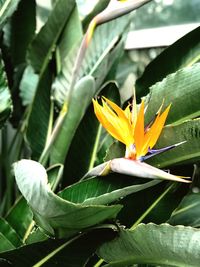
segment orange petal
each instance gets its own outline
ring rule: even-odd
[[[153,148],[157,141],[161,133],[165,123],[167,117],[171,106],[170,104],[160,116],[158,114],[158,119],[154,122],[151,128],[152,129],[151,131],[151,135],[149,143],[149,148]]]
[[[144,101],[142,100],[139,112],[137,119],[136,126],[135,124],[134,137],[135,143],[137,155],[137,157],[140,157],[142,152],[144,140]]]

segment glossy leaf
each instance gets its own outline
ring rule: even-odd
[[[142,76],[137,80],[136,84],[137,96],[138,98],[147,94],[150,86],[161,80],[169,74],[175,72],[181,68],[189,66],[199,61],[199,51],[200,47],[199,40],[200,26],[186,35],[170,46],[166,49],[149,64],[146,68]]]
[[[131,18],[131,15],[127,15],[99,26],[95,31],[93,37],[89,46],[86,51],[86,54],[81,66],[79,73],[79,79],[86,75],[90,75],[94,76],[95,80],[101,79],[101,83],[106,76],[111,66],[110,61],[119,56],[118,52],[115,55],[111,54],[110,55],[111,51],[116,45],[120,39],[125,29],[130,22]],[[70,85],[71,84],[74,66],[77,54],[80,44],[77,44],[70,52],[63,63],[63,68],[56,79],[53,87],[54,91],[55,98],[61,106],[67,96]],[[99,89],[97,85],[97,89]]]
[[[174,73],[169,75],[164,79],[162,81],[155,84],[150,88],[150,93],[147,99],[149,103],[146,113],[146,119],[148,123],[156,113],[160,106],[164,99],[164,106],[168,106],[171,102],[172,105],[168,116],[167,123],[180,123],[188,119],[195,118],[200,115],[199,103],[200,93],[200,79],[199,75],[200,67],[200,63],[197,63],[192,66],[181,69]]]
[[[86,205],[76,204],[63,199],[53,193],[48,184],[47,174],[43,166],[35,161],[27,160],[22,160],[14,164],[14,171],[18,187],[27,201],[33,211],[35,220],[39,226],[45,230],[48,234],[54,235],[56,234],[61,237],[65,237],[78,232],[83,229],[93,226],[107,219],[110,219],[115,217],[121,208],[120,205],[111,206],[95,205]],[[34,168],[34,174],[32,171]]]
[[[34,98],[37,87],[37,86],[39,79],[39,75],[35,73],[33,68],[29,65],[25,68],[20,84],[20,96],[22,100],[23,105],[25,106],[31,104]]]
[[[23,244],[22,243],[22,242],[19,237],[17,233],[9,224],[5,219],[1,218],[0,219],[0,234],[5,237],[8,241],[9,242],[15,247],[17,247]],[[1,251],[2,253],[2,250]]]
[[[35,32],[36,24],[36,5],[35,0],[31,0],[27,1],[25,0],[21,0],[16,11],[10,19],[9,21],[3,29],[4,33],[3,37],[4,41],[4,45],[8,47],[11,59],[13,65],[16,66],[22,63],[25,63],[25,59],[28,45],[34,36]],[[13,2],[17,2],[19,1],[15,1]],[[23,26],[26,25],[26,27]]]
[[[16,9],[19,2],[19,0],[14,1],[10,0],[1,0],[0,3],[0,27],[2,28],[4,25],[6,21],[13,13]]]
[[[51,128],[52,118],[52,109],[51,105],[52,105],[50,97],[51,95],[51,82],[52,78],[50,70],[49,71],[48,67],[41,77],[38,84],[36,89],[36,93],[33,101],[28,119],[28,125],[26,133],[26,137],[32,151],[32,158],[37,159],[39,158],[45,146]]]
[[[94,79],[90,76],[86,76],[79,81],[74,89],[71,100],[69,104],[68,110],[62,122],[62,127],[60,127],[58,135],[53,145],[51,152],[51,164],[58,163],[63,164],[71,143],[71,142],[80,123],[94,94]]]
[[[69,240],[61,239],[63,240],[56,239],[52,240],[52,239],[24,246],[16,250],[9,251],[5,253],[0,253],[0,258],[5,260],[9,262],[12,266],[19,267],[46,266],[50,267],[59,266],[63,266],[63,264],[70,267],[76,267],[85,266],[88,260],[99,246],[105,241],[107,241],[114,237],[115,235],[114,229],[107,227],[107,229],[98,229],[93,231],[86,234],[80,234],[73,238]]]
[[[175,210],[172,214],[168,222],[173,225],[181,224],[182,225],[196,227],[200,227],[200,217],[199,213],[200,197],[200,193],[190,193],[184,197],[179,206]]]
[[[161,168],[179,164],[183,164],[194,163],[200,160],[200,141],[199,143],[200,136],[200,119],[196,119],[194,120],[190,120],[176,126],[170,125],[164,128],[162,133],[157,143],[156,148],[161,147],[160,148],[168,146],[177,143],[186,141],[186,142],[177,147],[176,147],[169,151],[163,153],[152,158],[147,161],[148,163]]]
[[[44,71],[52,55],[55,46],[61,34],[63,29],[75,7],[75,1],[73,0],[68,1],[62,0],[58,0],[52,12],[49,17],[47,22],[32,42],[29,48],[28,54],[28,58],[30,63],[33,67],[36,73],[39,73]]]
[[[57,59],[57,69],[59,72],[61,68],[62,69],[63,60],[67,57],[68,53],[70,53],[71,49],[79,42],[83,35],[82,31],[82,27],[81,22],[80,20],[77,5],[73,10],[64,29],[61,37],[59,41],[56,53]]]
[[[64,175],[66,183],[68,184],[78,180],[90,169],[94,166],[98,151],[102,141],[102,135],[104,131],[102,127],[99,125],[98,121],[95,116],[94,113],[93,105],[91,104],[88,109],[81,122],[77,130],[72,142],[70,146],[69,152],[66,158],[65,162]],[[101,92],[101,94],[111,99],[115,100],[118,104],[120,100],[119,95],[118,88],[116,84],[111,82],[105,86]],[[77,165],[79,166],[77,170]]]
[[[199,239],[200,237],[200,231],[191,227],[177,226],[171,226],[167,224],[158,225],[152,224],[141,224],[132,230],[121,230],[119,236],[115,239],[101,246],[99,250],[99,254],[108,264],[104,266],[127,266],[135,264],[149,264],[163,266],[190,267],[196,267],[199,265],[200,249]]]
[[[31,224],[33,219],[33,215],[31,210],[27,204],[26,200],[22,197],[18,199],[9,212],[6,217],[6,220],[12,228],[16,231],[19,236],[21,240],[24,240],[26,237],[27,230]]]
[[[69,201],[76,203],[81,203],[85,205],[91,205],[89,204],[98,205],[104,205],[109,204],[123,198],[128,195],[145,189],[153,186],[159,183],[161,181],[155,181],[145,182],[144,180],[140,180],[136,178],[134,180],[130,177],[126,177],[122,175],[112,174],[106,177],[95,177],[91,179],[87,179],[67,187],[59,193],[59,196]]]
[[[0,59],[0,129],[4,124],[6,120],[7,120],[10,115],[12,108],[12,104],[11,97],[8,86],[6,74],[4,70],[4,66],[1,57]]]

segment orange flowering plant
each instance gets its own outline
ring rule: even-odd
[[[133,95],[133,102],[122,108],[119,103],[124,103],[131,98],[131,87],[127,86],[128,77],[138,76],[137,66],[128,51],[123,48],[129,26],[134,23],[136,17],[148,19],[161,1],[141,0],[99,0],[94,9],[84,19],[79,13],[83,1],[67,0],[46,1],[40,0],[2,0],[0,6],[1,47],[0,60],[0,235],[0,266],[15,266],[26,267],[52,266],[103,267],[147,265],[164,266],[199,266],[200,250],[200,217],[199,213],[200,197],[199,192],[200,130],[199,85],[200,81],[199,46],[200,27],[189,33],[158,56],[156,60],[151,62],[140,77],[130,83],[134,85],[138,100],[143,99],[137,106],[135,91]],[[142,6],[141,14],[130,12]],[[144,13],[146,3],[152,7]],[[88,1],[92,5],[95,1]]]

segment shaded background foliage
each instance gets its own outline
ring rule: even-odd
[[[72,82],[73,68],[81,40],[92,18],[107,6],[109,0],[99,1],[91,10],[91,1],[58,0],[54,1],[2,1],[0,3],[1,50],[0,73],[0,212],[0,265],[11,266],[63,266],[108,266],[158,266],[167,264],[171,266],[198,266],[200,254],[199,240],[199,173],[200,145],[199,98],[200,91],[199,68],[199,27],[167,48],[158,48],[124,51],[127,31],[131,30],[193,22],[200,22],[198,1],[162,0],[152,1],[135,12],[101,25],[96,30],[84,57],[74,89],[70,96],[70,86]],[[96,177],[80,180],[86,173],[106,160],[124,156],[124,146],[113,140],[98,123],[94,116],[91,101],[93,97],[104,95],[118,104],[123,106],[132,96],[132,89],[136,81],[138,104],[142,96],[148,104],[146,118],[147,122],[159,108],[161,98],[165,98],[165,106],[173,102],[167,123],[156,147],[161,147],[187,140],[183,145],[147,161],[152,165],[164,168],[177,175],[192,176],[191,186],[164,181],[149,180],[121,174],[110,174],[105,177]],[[17,184],[16,184],[11,165],[21,159],[27,159],[17,163],[14,168]],[[61,127],[54,128],[58,120],[62,120]],[[47,184],[47,176],[51,188]]]

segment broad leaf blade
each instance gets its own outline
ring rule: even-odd
[[[131,230],[121,230],[119,236],[114,240],[103,245],[99,250],[99,255],[110,264],[104,265],[109,267],[120,266],[127,266],[135,264],[150,264],[163,266],[189,267],[187,266],[195,267],[199,266],[200,250],[199,237],[200,239],[200,231],[190,227],[176,226],[176,227],[165,224],[160,225],[150,224],[146,225],[142,224]]]
[[[194,163],[200,160],[200,119],[196,119],[194,120],[190,120],[175,126],[171,125],[164,128],[162,133],[157,143],[156,147],[158,148],[166,147],[170,145],[179,143],[185,141],[186,142],[177,147],[176,147],[171,150],[151,158],[147,162],[152,165],[162,168],[167,167],[172,165]]]
[[[13,0],[1,0],[0,3],[0,27],[2,28],[6,21],[13,13],[16,9],[19,2],[19,0],[11,1]]]
[[[37,159],[39,158],[46,144],[49,132],[49,129],[51,129],[52,117],[52,105],[50,97],[51,93],[51,85],[52,75],[48,67],[43,74],[38,84],[36,92],[33,103],[32,102],[30,113],[28,119],[28,124],[26,133],[26,137],[32,151],[32,158]]]
[[[95,177],[91,179],[87,179],[67,187],[59,193],[59,196],[69,201],[76,203],[81,203],[85,205],[91,205],[89,204],[98,205],[106,205],[119,200],[130,194],[135,193],[153,186],[161,182],[159,181],[154,181],[146,182],[143,180],[135,178],[134,180],[130,177],[126,177],[122,175],[112,174],[105,177]]]
[[[52,235],[56,234],[61,237],[65,237],[78,232],[84,229],[95,225],[107,219],[110,219],[115,217],[121,208],[120,204],[113,206],[93,205],[85,206],[80,204],[76,204],[65,200],[54,194],[51,190],[48,184],[47,174],[43,166],[35,161],[27,160],[22,160],[14,164],[14,171],[17,183],[20,190],[30,206],[34,214],[35,219],[39,226],[43,228],[48,233]],[[34,174],[32,171],[34,168]]]
[[[52,12],[49,17],[47,22],[32,42],[29,49],[28,54],[28,58],[31,64],[37,73],[42,72],[46,67],[48,63],[54,49],[55,45],[57,42],[63,29],[75,7],[75,1],[73,0],[68,1],[64,0],[58,0]]]
[[[0,219],[0,232],[14,247],[18,247],[18,246],[22,245],[22,242],[19,237],[17,233],[9,224],[5,219],[1,218]],[[2,253],[2,250],[1,251]]]
[[[72,140],[75,134],[76,130],[84,115],[91,100],[94,95],[94,79],[90,76],[86,76],[78,82],[74,89],[67,113],[63,119],[62,126],[59,130],[58,135],[53,145],[51,152],[51,164],[58,163],[63,164],[68,151]]]
[[[112,49],[114,49],[131,20],[131,15],[127,15],[109,22],[102,25],[98,26],[94,33],[93,37],[89,46],[86,51],[86,53],[79,72],[79,79],[86,75],[91,75],[97,80],[96,84],[96,88],[98,90],[99,80],[103,81],[107,74],[111,66],[110,61],[112,62],[113,58],[118,57],[119,54],[117,52],[115,55],[111,54]],[[69,89],[72,79],[73,73],[73,69],[80,44],[73,46],[70,52],[65,59],[63,63],[63,67],[61,71],[57,77],[53,86],[55,98],[61,106],[68,94]]]
[[[172,214],[170,219],[168,221],[170,224],[175,225],[181,224],[182,225],[196,227],[200,227],[200,216],[199,212],[200,200],[200,193],[190,193],[184,197],[180,204],[177,208]]]
[[[0,59],[0,129],[4,124],[6,120],[7,120],[10,115],[12,108],[12,104],[11,97],[8,86],[6,75],[4,70],[4,66],[1,57]]]
[[[150,86],[159,81],[160,81],[169,74],[175,72],[181,68],[189,66],[199,61],[199,54],[200,42],[199,44],[200,38],[199,36],[200,32],[200,26],[198,28],[189,33],[176,42],[165,50],[154,60],[148,65],[143,74],[137,81],[136,83],[137,97],[139,98],[147,93]]]
[[[80,234],[76,237],[69,240],[50,239],[46,241],[36,243],[29,245],[24,246],[16,250],[9,251],[5,253],[0,253],[0,258],[6,260],[12,264],[12,266],[19,267],[45,266],[51,267],[58,266],[62,266],[64,265],[70,267],[76,267],[85,266],[88,260],[99,246],[104,242],[109,240],[115,236],[113,229],[108,227],[107,229],[98,229],[93,231],[86,234]],[[76,256],[78,251],[78,257]]]
[[[65,161],[64,176],[66,180],[67,184],[71,183],[80,179],[87,171],[93,167],[96,159],[98,150],[101,145],[102,133],[104,132],[97,119],[94,113],[93,105],[91,103],[78,128],[70,146],[70,148]],[[107,97],[115,102],[119,103],[120,99],[117,85],[113,82],[109,82],[104,88],[101,92],[101,95]],[[77,170],[77,165],[79,166]]]
[[[149,104],[146,113],[146,117],[147,123],[153,118],[160,106],[163,99],[165,106],[172,104],[170,111],[168,116],[167,123],[180,123],[188,119],[195,118],[200,115],[199,103],[200,93],[200,79],[199,75],[200,67],[200,63],[197,63],[192,66],[181,69],[174,73],[169,75],[164,79],[162,81],[155,84],[150,88],[150,93],[147,98]]]

